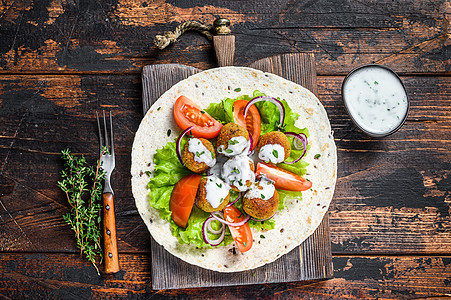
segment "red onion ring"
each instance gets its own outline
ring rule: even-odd
[[[280,122],[280,127],[282,127],[284,123],[285,113],[285,109],[281,101],[273,97],[267,96],[261,96],[251,99],[246,105],[244,111],[244,120],[250,107],[251,106],[258,102],[265,101],[269,101],[277,106],[279,110],[280,116],[279,120]]]
[[[194,127],[192,126],[191,126],[184,130],[183,130],[179,136],[176,141],[176,153],[179,160],[182,165],[185,166],[185,165],[182,159],[181,150],[181,143],[182,139],[187,133],[188,132]]]
[[[257,219],[253,217],[249,218],[254,221],[261,222],[266,221],[273,218],[276,213],[274,213],[271,217],[263,219]]]
[[[225,226],[222,222],[221,225],[221,229],[217,230],[214,230],[211,226],[211,224],[214,219],[212,218],[210,218],[210,220],[207,224],[207,230],[214,234],[221,234],[224,229]]]
[[[296,149],[299,150],[301,149],[299,142],[302,143],[303,149],[303,153],[295,160],[289,162],[285,161],[282,163],[289,164],[293,164],[297,162],[305,155],[307,147],[308,141],[307,142],[307,137],[305,134],[301,133],[298,134],[293,132],[285,132],[285,135],[294,137],[294,139],[293,143]]]
[[[225,220],[223,215],[222,212],[213,212],[211,213],[211,217],[212,217],[220,222],[229,226],[241,226],[248,222],[249,218],[250,220],[250,215],[246,215],[246,217],[242,221],[235,223],[229,222]],[[217,215],[218,213],[219,215],[219,216]]]
[[[236,199],[232,202],[231,202],[226,206],[228,207],[236,203],[241,197],[241,193],[242,195],[241,191],[239,194],[238,192],[238,195]]]
[[[212,246],[217,246],[224,240],[225,234],[225,227],[226,226],[222,225],[221,235],[218,239],[214,240],[212,240],[208,237],[207,232],[211,227],[210,224],[213,219],[211,216],[210,217],[206,219],[207,220],[203,223],[202,230],[202,234],[204,242],[211,245]],[[213,234],[214,232],[210,230]]]

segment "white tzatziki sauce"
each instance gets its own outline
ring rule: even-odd
[[[224,164],[228,159],[226,156],[221,155],[217,155],[216,162],[216,164],[212,167],[209,170],[207,174],[210,175],[214,175],[218,177],[221,177],[221,174],[222,168]]]
[[[218,153],[220,153],[226,156],[235,156],[243,153],[243,152],[247,153],[249,151],[250,143],[245,137],[241,136],[236,136],[238,137],[232,137],[228,142],[227,148],[226,148],[222,145],[218,147]]]
[[[245,195],[246,198],[251,199],[259,198],[263,200],[268,200],[272,197],[273,197],[275,190],[275,188],[274,184],[270,181],[265,178],[267,177],[262,176],[260,181],[253,184],[250,189]]]
[[[346,104],[347,109],[354,119],[356,123],[366,131],[377,134],[383,134],[388,133],[396,128],[403,122],[408,110],[407,96],[404,88],[399,78],[390,71],[382,67],[374,66],[368,66],[353,72],[346,80],[343,87],[343,98]]]
[[[212,167],[216,164],[216,159],[214,158],[213,153],[208,150],[203,144],[202,141],[196,138],[193,138],[189,140],[188,145],[188,151],[194,154],[194,160],[199,163],[205,163],[207,166]]]
[[[242,192],[247,190],[248,188],[245,181],[255,182],[255,173],[251,170],[250,163],[253,163],[251,159],[245,155],[239,155],[230,159],[223,165],[222,170],[222,177],[225,182],[235,187]]]
[[[222,203],[229,193],[230,189],[229,185],[219,178],[213,175],[214,176],[208,176],[207,179],[205,187],[206,191],[206,199],[210,204],[213,208],[216,208]]]
[[[258,154],[259,159],[266,162],[270,162],[275,164],[283,162],[285,154],[284,149],[281,145],[277,144],[267,144],[260,148],[259,155]]]

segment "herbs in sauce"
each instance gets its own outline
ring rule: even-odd
[[[343,98],[347,108],[356,123],[363,129],[369,132],[377,134],[386,134],[397,128],[403,122],[408,110],[408,102],[405,90],[399,78],[389,70],[382,67],[374,66],[368,66],[353,72],[346,80],[343,87]]]

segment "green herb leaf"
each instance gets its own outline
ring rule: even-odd
[[[233,153],[233,150],[229,149],[225,149],[225,152],[231,154],[229,153]]]
[[[205,114],[205,111],[201,110],[200,112],[203,114]]]
[[[218,184],[217,182],[216,185],[220,188],[222,188],[222,183]]]
[[[229,146],[230,145],[234,145],[239,143],[239,141],[231,139],[228,141]]]
[[[145,171],[145,174],[150,177],[151,173],[150,171]]]
[[[277,150],[273,150],[273,152],[272,153],[275,158],[278,158],[278,151]]]
[[[168,129],[167,134],[168,138],[170,136],[172,131],[170,130],[172,129]]]
[[[241,88],[235,88],[234,91],[236,92],[240,92],[241,90]]]
[[[240,173],[239,169],[235,168],[232,170],[232,173],[235,173],[240,174]]]
[[[321,154],[316,154],[314,157],[314,159],[317,159],[321,157]]]
[[[261,195],[261,199],[265,199],[265,197],[262,193]]]
[[[160,107],[158,107],[157,110],[158,111],[162,108]]]
[[[260,238],[264,239],[266,237],[264,235],[260,235]]]

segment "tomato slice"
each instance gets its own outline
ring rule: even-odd
[[[246,104],[247,106],[248,101],[244,100],[236,100],[233,105],[233,114],[235,122],[241,126],[246,128],[251,135],[253,140],[252,151],[256,147],[261,133],[261,118],[258,110],[256,106],[252,105],[249,109],[245,120],[244,117],[244,111]]]
[[[284,190],[295,191],[303,191],[307,190],[312,187],[312,182],[311,182],[296,174],[283,169],[272,164],[268,163],[258,162],[257,167],[256,174],[258,175],[265,174],[267,178],[273,180],[276,188]]]
[[[250,227],[248,223],[241,226],[229,226],[230,231],[233,238],[237,246],[241,253],[243,253],[251,249],[253,242],[252,231],[251,233]],[[224,216],[226,221],[235,223],[239,222],[243,220],[244,216],[235,206],[232,205],[224,208]]]
[[[186,228],[188,220],[192,210],[196,196],[199,184],[201,180],[201,176],[197,174],[190,174],[185,176],[179,181],[175,185],[171,195],[169,206],[172,213],[171,216],[176,225],[183,228]]]
[[[180,129],[184,130],[189,127],[193,125],[192,133],[195,137],[202,138],[210,139],[215,137],[219,135],[220,130],[223,125],[213,118],[207,113],[202,110],[188,98],[185,96],[180,96],[176,101],[173,110],[173,115],[176,123]]]

